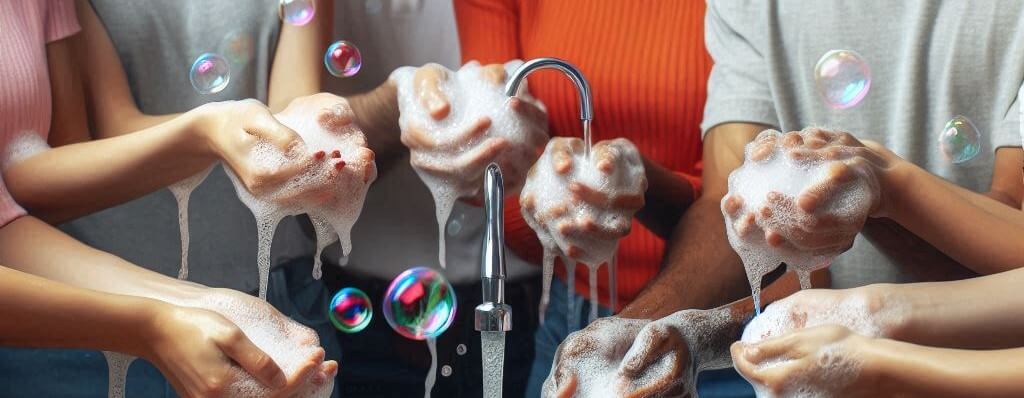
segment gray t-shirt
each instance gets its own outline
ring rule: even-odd
[[[989,188],[995,150],[1001,146],[1020,146],[1017,93],[1024,78],[1024,3],[1016,0],[941,1],[913,0],[802,1],[798,0],[709,0],[705,27],[707,47],[715,62],[708,84],[708,95],[702,130],[727,122],[750,122],[776,126],[784,131],[799,130],[807,126],[823,126],[851,132],[856,136],[880,142],[904,158],[952,182],[978,192]],[[868,62],[872,75],[870,90],[860,105],[843,111],[827,107],[816,90],[812,73],[820,56],[833,49],[855,50]],[[834,286],[842,288],[880,282],[904,282],[912,279],[861,236],[852,249],[835,260],[831,269]],[[974,160],[957,165],[945,160],[938,144],[939,134],[945,123],[958,114],[970,118],[981,132],[981,152]]]
[[[269,74],[280,29],[276,0],[237,2],[196,0],[150,1],[92,0],[93,7],[106,27],[125,69],[134,99],[142,111],[149,114],[184,112],[207,102],[249,98],[266,100]],[[190,202],[190,280],[213,286],[255,292],[258,279],[256,263],[257,242],[255,222],[251,213],[239,200],[222,168],[218,166],[193,193]],[[93,247],[115,254],[129,261],[170,276],[176,276],[181,261],[176,202],[169,191],[164,189],[116,207],[64,224],[61,229]],[[231,75],[229,85],[218,94],[203,95],[194,90],[189,81],[189,70],[193,61],[204,52],[219,53],[230,59]],[[302,230],[297,220],[289,216],[279,224],[272,251],[274,265],[302,256],[311,256],[314,250],[311,240]],[[251,57],[243,50],[247,39],[251,45]]]

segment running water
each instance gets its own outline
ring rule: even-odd
[[[425,380],[425,398],[430,398],[432,390],[436,381],[437,358],[436,343],[436,338],[427,338],[426,340],[431,356],[431,365]]]
[[[437,85],[448,101],[450,112],[441,120],[435,120],[422,104],[416,75],[420,69],[412,67],[397,68],[389,77],[398,89],[398,101],[403,142],[410,146],[410,163],[431,192],[434,199],[438,228],[438,260],[443,269],[446,265],[445,228],[456,200],[480,197],[484,170],[490,161],[497,162],[506,178],[505,192],[510,195],[519,192],[523,176],[534,162],[540,149],[548,138],[545,127],[537,126],[512,109],[503,89],[504,78],[501,82],[494,82],[479,63],[472,61],[455,72],[442,68],[443,77]],[[495,139],[504,139],[509,145],[504,151],[485,162],[472,158],[486,152]],[[523,63],[517,59],[504,64],[506,75],[510,75]],[[524,88],[518,98],[543,108]],[[483,120],[490,123],[480,135],[472,133]]]
[[[481,332],[481,349],[483,372],[483,398],[502,398],[503,375],[505,348],[505,332],[498,332]]]
[[[127,374],[131,363],[136,359],[136,357],[126,354],[116,352],[102,351],[102,353],[106,359],[108,367],[108,398],[124,398],[125,396]]]
[[[598,292],[597,277],[599,265],[597,266],[591,265],[587,265],[588,268],[590,301],[590,311],[588,324],[597,319],[598,315],[598,305],[599,307]]]
[[[574,261],[570,260],[562,262],[565,264],[567,276],[566,278],[567,290],[567,309],[568,313],[567,320],[567,331],[570,333],[576,331],[579,325],[578,314],[575,303],[575,271],[578,264]]]
[[[803,289],[810,288],[810,272],[828,267],[834,257],[850,246],[866,220],[872,206],[877,200],[877,184],[873,176],[854,171],[857,175],[829,198],[828,202],[812,213],[806,213],[795,205],[796,198],[806,191],[830,178],[830,168],[843,159],[833,160],[818,159],[796,160],[790,156],[782,142],[783,134],[774,130],[765,130],[745,148],[745,163],[730,174],[728,181],[729,192],[721,201],[729,243],[742,260],[750,284],[756,312],[760,314],[761,305],[760,294],[763,277],[784,263],[788,270],[796,271]],[[836,241],[848,240],[849,245],[839,245],[827,250],[801,250],[793,241],[777,247],[768,244],[765,235],[768,230],[778,231],[784,236],[801,226],[822,224],[820,216],[835,218],[837,227],[823,232],[837,236]],[[818,129],[810,128],[800,132],[802,141],[821,140],[811,135],[818,133]],[[767,149],[772,149],[759,159],[753,160],[755,149],[762,156]]]
[[[168,187],[177,202],[179,226],[181,245],[181,262],[178,275],[178,279],[188,280],[189,232],[189,223],[188,214],[190,194],[202,183],[213,169],[212,166],[197,174],[186,178],[176,183],[172,184]]]
[[[609,284],[610,310],[613,316],[616,312],[618,295],[617,288],[617,259],[618,257],[616,253],[612,258],[611,262],[609,264]]]
[[[297,132],[304,142],[285,153],[266,142],[257,143],[249,155],[251,162],[267,170],[279,170],[283,168],[300,167],[295,175],[285,182],[256,196],[249,192],[232,171],[228,172],[240,200],[252,211],[257,223],[259,243],[257,264],[260,274],[259,296],[265,299],[271,264],[271,246],[277,225],[284,217],[306,213],[310,216],[317,233],[317,253],[313,271],[315,277],[321,277],[320,254],[324,247],[336,241],[340,241],[343,256],[351,251],[351,229],[360,214],[367,190],[377,175],[373,152],[367,148],[365,136],[351,121],[354,116],[344,98],[328,94],[318,94],[296,100],[276,116],[281,123]]]

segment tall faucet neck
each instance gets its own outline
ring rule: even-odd
[[[484,205],[486,216],[486,224],[482,248],[481,271],[484,287],[484,301],[504,303],[504,288],[503,283],[506,276],[504,244],[504,233],[503,210],[504,190],[502,176],[498,165],[493,163],[486,168],[484,183]]]
[[[538,58],[529,61],[520,66],[509,79],[505,87],[506,96],[515,96],[521,83],[528,75],[537,70],[550,68],[560,70],[573,82],[577,89],[579,97],[580,109],[580,119],[586,121],[593,120],[593,110],[591,96],[591,90],[588,82],[579,70],[572,64],[564,60],[556,58]]]

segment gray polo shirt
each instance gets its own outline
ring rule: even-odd
[[[974,191],[986,191],[990,184],[995,148],[1020,145],[1017,93],[1024,78],[1024,2],[1013,0],[934,1],[930,0],[815,0],[709,0],[705,25],[707,47],[715,62],[708,84],[708,96],[702,128],[705,132],[716,125],[731,122],[750,122],[776,126],[784,131],[797,130],[807,126],[823,126],[852,132],[858,137],[878,141],[906,159],[946,179]],[[871,89],[860,105],[843,111],[827,107],[816,90],[812,72],[820,56],[833,49],[854,50],[863,56],[872,71]],[[842,288],[880,282],[903,282],[912,280],[863,237],[859,237],[852,249],[835,260],[831,269],[835,287]],[[974,160],[958,165],[946,161],[938,145],[938,136],[945,123],[958,114],[970,118],[981,132],[981,152]]]
[[[206,102],[250,98],[266,101],[269,73],[280,28],[276,0],[248,1],[244,2],[195,0],[149,1],[92,0],[93,7],[106,27],[125,69],[134,99],[143,112],[153,114],[184,112]],[[189,279],[204,284],[251,292],[257,289],[258,276],[256,262],[257,243],[255,222],[251,213],[239,200],[223,169],[218,166],[192,194],[190,205],[191,238]],[[61,229],[91,246],[117,255],[129,261],[170,276],[176,276],[181,261],[176,202],[168,190],[164,189],[132,201],[65,224]],[[244,62],[231,62],[231,82],[221,93],[210,95],[198,94],[190,84],[188,74],[192,62],[203,52],[225,53],[228,41],[251,39],[253,56]],[[294,218],[288,217],[279,225],[272,250],[272,263],[276,265],[301,256],[311,257],[315,247]]]

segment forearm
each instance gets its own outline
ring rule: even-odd
[[[1013,316],[1024,304],[1019,292],[1024,282],[1024,270],[1015,270],[1000,274],[953,282],[937,283],[922,283],[899,285],[873,285],[861,289],[873,289],[873,295],[880,298],[882,319],[890,319],[894,323],[890,338],[923,345],[979,349],[1003,348],[1024,346],[1024,318]]]
[[[165,123],[134,133],[106,139],[68,145],[42,152],[13,164],[4,170],[4,179],[11,194],[17,201],[48,222],[58,223],[128,201],[195,174],[211,165],[216,157],[197,132],[193,117],[187,114]]]
[[[644,157],[643,159],[648,183],[644,206],[636,215],[639,221],[662,238],[668,238],[682,215],[696,199],[697,194],[689,182],[661,165]]]
[[[956,186],[913,165],[906,163],[897,187],[890,190],[892,219],[952,259],[978,273],[989,274],[1024,266],[1024,246],[1021,239],[1024,234],[1024,213],[988,197]]]
[[[267,105],[275,113],[284,109],[293,99],[319,92],[321,88],[321,79],[324,73],[323,56],[327,47],[333,24],[333,1],[325,0],[315,0],[316,9],[313,19],[305,25],[297,26],[283,22],[270,74]]]
[[[361,128],[366,136],[369,148],[375,152],[378,168],[385,170],[394,162],[406,154],[407,150],[401,142],[401,134],[398,120],[400,116],[397,101],[397,88],[389,81],[369,92],[351,96],[347,98],[355,115],[355,124]]]
[[[0,310],[0,345],[7,346],[49,348],[82,348],[134,353],[142,352],[141,338],[158,306],[167,305],[158,301],[141,298],[108,294],[70,286],[6,268],[0,266],[0,302],[5,303]]]
[[[889,340],[870,340],[872,355],[865,365],[870,372],[877,372],[880,382],[880,390],[891,395],[922,397],[1004,397],[1019,396],[1024,393],[1024,348],[990,351],[973,351],[927,347]]]
[[[166,301],[176,297],[183,297],[199,292],[201,285],[175,279],[134,265],[116,256],[91,248],[66,235],[55,228],[32,217],[21,217],[0,229],[0,264],[13,269],[76,287],[115,294],[154,298]]]

